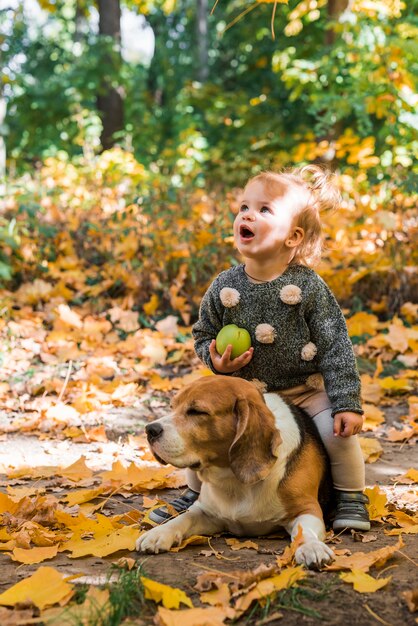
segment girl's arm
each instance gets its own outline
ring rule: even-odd
[[[323,280],[317,275],[317,280],[309,302],[306,318],[310,330],[312,342],[316,344],[317,350],[316,361],[323,376],[326,390],[332,405],[332,414],[349,412],[362,414],[360,391],[360,379],[351,341],[349,337],[345,320],[342,312],[334,296]]]
[[[210,352],[210,347],[212,340],[214,340],[223,326],[223,308],[219,297],[216,293],[216,280],[209,288],[202,299],[199,312],[199,318],[192,328],[192,333],[194,340],[194,344],[195,352],[202,362],[214,372],[217,373],[212,364]]]

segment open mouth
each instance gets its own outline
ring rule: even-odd
[[[254,239],[254,234],[251,229],[247,226],[245,225],[241,225],[240,228],[240,235],[242,239],[247,240],[251,240],[253,237]]]

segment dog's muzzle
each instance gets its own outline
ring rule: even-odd
[[[151,444],[160,438],[162,434],[164,429],[163,428],[159,423],[155,422],[156,423],[151,423],[146,426],[145,429],[148,441]]]

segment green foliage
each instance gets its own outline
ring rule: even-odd
[[[104,79],[124,94],[125,131],[118,139],[121,145],[132,148],[138,160],[164,175],[174,176],[176,181],[192,180],[195,185],[241,184],[250,171],[316,160],[353,172],[360,167],[372,182],[387,178],[408,189],[412,187],[417,121],[415,106],[418,22],[416,16],[417,0],[407,3],[394,0],[383,13],[381,4],[357,0],[341,20],[331,21],[326,0],[316,0],[310,3],[290,0],[289,5],[278,5],[275,27],[276,39],[272,39],[270,28],[271,4],[262,4],[225,30],[244,8],[241,2],[219,3],[213,15],[208,17],[209,35],[208,80],[203,85],[197,81],[198,65],[196,23],[196,4],[193,0],[126,2],[131,9],[143,12],[156,37],[155,53],[150,65],[121,61],[116,44],[91,32],[89,17],[92,6],[84,2],[81,16],[75,0],[62,0],[52,7],[47,2],[46,23],[37,29],[31,28],[22,10],[16,10],[12,29],[4,42],[9,158],[16,159],[20,168],[63,150],[70,155],[91,155],[99,150],[100,123],[96,99]]]

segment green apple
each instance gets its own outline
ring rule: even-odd
[[[219,332],[216,338],[216,349],[219,354],[223,354],[230,343],[233,346],[231,354],[231,359],[234,359],[248,350],[251,346],[251,338],[249,333],[246,329],[241,328],[234,324],[230,324],[223,327]]]

